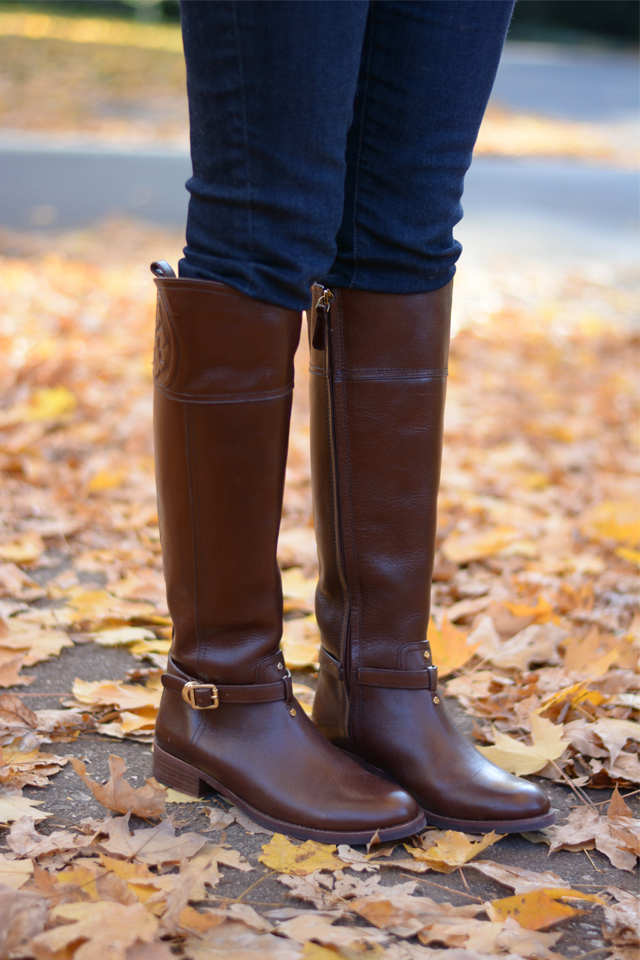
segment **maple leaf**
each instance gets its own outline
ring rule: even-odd
[[[134,830],[132,835],[129,826],[130,812],[123,817],[107,820],[102,827],[103,832],[108,833],[108,840],[100,840],[100,851],[126,858],[133,858],[138,862],[150,864],[175,863],[190,859],[207,843],[206,838],[196,833],[188,833],[176,836],[171,816],[154,827]]]
[[[492,921],[501,921],[510,916],[515,918],[522,927],[529,930],[541,930],[563,920],[584,912],[565,904],[550,896],[544,888],[511,897],[493,901],[487,906],[487,914]]]
[[[551,761],[559,759],[568,747],[568,743],[563,738],[563,726],[554,724],[544,718],[535,715],[531,717],[532,733],[532,745],[526,745],[503,733],[494,730],[495,746],[477,747],[480,753],[501,768],[518,775],[526,775],[539,772]]]
[[[464,925],[484,908],[480,905],[455,906],[449,902],[437,903],[428,897],[410,895],[400,892],[396,893],[396,888],[386,888],[375,894],[354,900],[350,905],[355,912],[377,927],[404,938],[411,937],[418,933],[441,921]]]
[[[31,816],[36,821],[42,820],[53,815],[53,814],[32,809],[40,805],[44,802],[38,801],[19,795],[0,795],[0,824],[6,825],[18,820],[24,816]]]
[[[332,916],[323,915],[317,911],[308,911],[279,925],[278,932],[302,944],[306,941],[316,941],[323,946],[336,948],[347,947],[357,947],[361,949],[366,949],[366,945],[387,943],[389,939],[389,935],[364,927],[339,927],[333,926],[333,920],[338,918],[340,914]]]
[[[438,675],[444,677],[463,666],[472,658],[478,647],[478,643],[469,644],[467,634],[455,628],[450,622],[445,611],[439,631],[432,619],[429,624],[428,635],[434,663],[438,664]]]
[[[87,846],[90,842],[89,838],[80,838],[69,831],[56,831],[46,836],[37,833],[33,817],[23,816],[12,826],[7,839],[7,843],[10,849],[21,856],[27,856],[33,859],[56,852],[69,851],[78,852],[80,848]]]
[[[33,937],[30,945],[37,960],[53,960],[72,944],[79,943],[74,953],[74,960],[93,960],[97,956],[120,957],[124,960],[127,947],[132,946],[138,941],[152,942],[158,927],[158,920],[140,904],[125,905],[109,901],[86,902],[62,904],[53,908],[51,912],[51,919],[62,924]]]
[[[18,889],[24,885],[33,875],[34,867],[31,860],[11,860],[2,854],[0,854],[0,886],[6,886]]]
[[[484,874],[503,886],[509,887],[517,893],[525,893],[542,888],[557,887],[564,887],[563,877],[549,871],[539,872],[529,870],[512,865],[504,864],[491,861],[481,861],[475,860],[468,863],[469,867]]]
[[[344,868],[344,863],[334,855],[337,849],[335,845],[328,845],[309,840],[301,844],[295,844],[283,835],[276,833],[270,841],[262,846],[262,853],[258,859],[268,867],[279,872],[299,876],[304,876],[318,870],[338,870]]]
[[[636,853],[629,850],[629,841],[624,835],[618,836],[621,821],[625,823],[631,835],[630,840],[634,841],[640,834],[640,821],[628,818],[601,816],[595,807],[581,806],[572,811],[564,823],[547,828],[545,835],[550,843],[550,853],[563,849],[578,850],[595,848],[607,856],[613,865],[619,869],[632,871],[636,863]]]
[[[480,839],[470,838],[464,833],[456,831],[443,831],[435,830],[425,834],[420,838],[422,846],[415,848],[405,844],[405,848],[416,859],[427,864],[430,868],[439,872],[448,873],[466,863],[485,849],[504,838],[494,832],[487,834]]]
[[[440,547],[445,558],[453,563],[463,564],[493,556],[513,542],[516,538],[518,533],[517,529],[507,526],[500,526],[491,528],[464,533],[454,532],[447,537]]]
[[[183,943],[190,960],[212,960],[212,957],[236,957],[245,960],[263,960],[268,957],[277,960],[300,960],[302,953],[297,943],[269,933],[257,933],[241,921],[229,919],[202,933],[198,936],[188,937]]]
[[[640,943],[640,916],[639,909],[640,903],[637,895],[614,886],[608,886],[606,892],[614,898],[614,903],[606,903],[603,908],[605,924],[603,928],[603,933],[605,937],[623,946],[637,947]]]
[[[29,951],[31,938],[38,934],[44,929],[47,917],[47,900],[33,892],[15,889],[11,886],[0,884],[0,957],[23,956]]]
[[[110,779],[103,785],[91,780],[86,773],[86,765],[81,761],[72,757],[71,763],[75,772],[83,781],[97,800],[109,810],[124,813],[129,811],[143,818],[158,817],[165,813],[167,791],[153,778],[146,778],[146,787],[134,788],[123,778],[127,768],[123,759],[112,754],[109,758]]]

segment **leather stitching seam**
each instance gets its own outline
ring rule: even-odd
[[[293,393],[293,383],[289,384],[283,388],[240,394],[220,394],[206,395],[200,399],[196,394],[180,393],[166,389],[162,384],[156,382],[156,387],[166,396],[170,399],[179,402],[199,404],[226,404],[281,399]]]

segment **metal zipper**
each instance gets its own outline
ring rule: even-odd
[[[323,287],[323,292],[316,305],[316,322],[314,330],[313,344],[314,348],[324,350],[326,343],[326,361],[328,386],[329,418],[331,432],[333,485],[335,492],[335,506],[339,560],[339,577],[343,588],[346,607],[346,611],[342,644],[342,659],[347,691],[349,690],[351,652],[350,647],[350,593],[346,575],[346,563],[344,554],[339,492],[337,447],[335,427],[335,412],[333,366],[333,359],[331,345],[331,328],[329,322],[329,314],[334,295],[330,289]]]
[[[324,350],[326,339],[326,332],[328,329],[328,316],[334,296],[331,290],[324,287],[322,295],[318,300],[316,304],[316,313],[314,331],[312,342],[313,349]]]

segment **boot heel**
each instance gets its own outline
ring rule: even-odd
[[[202,797],[207,789],[206,784],[200,779],[198,771],[192,766],[162,750],[156,743],[153,754],[153,775],[161,784],[193,797]]]

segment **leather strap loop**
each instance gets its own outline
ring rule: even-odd
[[[408,671],[371,668],[359,668],[357,677],[360,684],[368,686],[403,689],[426,689],[435,693],[438,684],[437,667],[429,667],[419,671]]]
[[[321,646],[319,653],[319,664],[321,668],[326,670],[329,674],[340,681],[343,679],[343,670],[341,664]]]
[[[216,699],[220,705],[226,703],[259,703],[274,702],[287,699],[288,692],[285,679],[271,683],[238,685],[208,684],[203,681],[201,685],[196,681],[186,681],[170,674],[163,674],[161,680],[163,687],[181,695],[186,685],[192,683],[189,701],[196,709],[209,709],[216,706]]]

